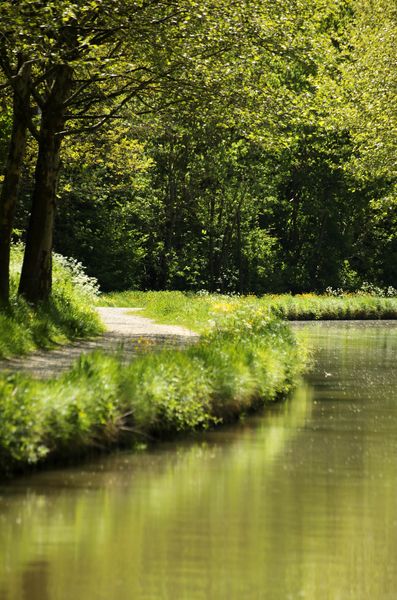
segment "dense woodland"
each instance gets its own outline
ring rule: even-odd
[[[9,244],[21,240],[26,244],[19,292],[32,302],[47,298],[51,290],[51,249],[82,261],[104,290],[143,289],[202,290],[245,293],[323,291],[327,286],[357,289],[366,281],[383,287],[397,284],[397,51],[397,0],[99,0],[3,1],[0,6],[0,160],[4,164],[0,208],[0,297],[7,302]]]

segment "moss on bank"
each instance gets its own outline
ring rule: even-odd
[[[58,379],[46,382],[30,380],[22,376],[11,376],[0,381],[0,474],[4,475],[57,458],[67,459],[96,449],[160,438],[177,432],[204,429],[236,418],[240,415],[286,394],[303,366],[303,354],[288,326],[262,310],[244,309],[219,319],[215,326],[201,337],[197,344],[180,350],[166,350],[141,356],[128,365],[123,366],[117,358],[98,354],[83,356],[73,369]]]
[[[129,292],[113,293],[101,296],[99,301],[102,305],[126,307],[140,307],[144,309],[144,314],[161,322],[186,326],[200,332],[204,330],[219,315],[232,313],[246,307],[270,310],[281,318],[289,320],[321,320],[378,319],[397,319],[397,297],[382,297],[368,293],[343,294],[339,296],[329,295],[302,294],[293,296],[288,294],[278,295],[266,295],[261,297],[249,296],[228,296],[217,294],[173,292],[169,291],[157,292],[147,292],[131,291]]]

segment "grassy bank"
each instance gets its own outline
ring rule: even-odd
[[[172,292],[127,292],[107,294],[100,297],[101,304],[110,306],[133,307],[139,307],[144,308],[144,314],[155,319],[160,322],[187,326],[197,331],[203,331],[220,315],[236,312],[243,307],[255,309],[271,310],[275,315],[287,320],[368,319],[397,319],[397,297],[383,297],[367,293],[343,294],[338,296],[309,294],[295,295],[266,295],[260,298],[253,296],[226,296],[217,294]]]
[[[68,260],[58,255],[54,256],[54,269],[53,292],[51,300],[35,309],[31,307],[22,299],[17,297],[17,287],[22,261],[22,246],[17,245],[12,251],[11,272],[11,300],[9,308],[0,312],[0,358],[8,357],[25,353],[40,348],[49,348],[56,343],[60,343],[80,337],[85,337],[98,334],[103,330],[98,317],[92,308],[97,293],[95,282],[85,275],[80,265],[72,260]]]
[[[123,366],[117,358],[97,354],[83,357],[73,369],[58,379],[50,381],[34,381],[18,375],[0,381],[0,472],[3,476],[23,468],[57,458],[66,459],[96,449],[125,443],[143,442],[179,432],[206,428],[236,417],[275,399],[281,394],[287,393],[303,364],[302,352],[288,326],[262,310],[242,309],[232,314],[220,318],[214,327],[202,336],[197,344],[180,350],[166,350],[141,356],[128,365]]]

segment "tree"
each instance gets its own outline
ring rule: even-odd
[[[62,141],[67,135],[96,130],[109,120],[119,117],[122,109],[133,99],[140,101],[142,110],[156,110],[156,98],[160,91],[168,90],[173,102],[178,101],[181,95],[181,86],[191,94],[195,84],[192,74],[195,61],[204,63],[212,56],[219,56],[240,32],[239,21],[244,5],[243,1],[232,7],[222,0],[200,4],[190,0],[180,0],[176,3],[164,0],[99,0],[88,3],[63,0],[44,3],[40,0],[28,0],[21,5],[8,0],[1,7],[0,17],[5,31],[2,43],[2,64],[4,73],[12,86],[11,65],[16,51],[25,57],[26,64],[32,64],[31,94],[38,106],[40,114],[40,127],[37,133],[38,151],[32,205],[19,291],[30,301],[35,302],[48,298],[51,290],[51,257],[57,181],[59,172]]]
[[[73,225],[81,245],[73,248],[99,274],[104,285],[135,285],[153,288],[198,288],[263,291],[271,286],[280,286],[282,254],[278,240],[270,229],[276,228],[283,243],[289,222],[278,222],[273,202],[289,206],[281,188],[276,187],[281,172],[289,173],[289,161],[296,161],[297,138],[303,145],[313,143],[302,131],[321,117],[314,109],[320,66],[335,51],[331,38],[333,20],[340,18],[333,3],[325,3],[315,12],[313,2],[302,2],[261,3],[255,19],[245,26],[248,35],[218,56],[189,62],[189,68],[180,81],[190,82],[190,93],[184,96],[165,85],[150,96],[153,110],[141,115],[135,99],[130,103],[121,123],[130,128],[129,136],[137,136],[154,162],[147,177],[152,181],[136,196],[127,190],[113,189],[115,179],[94,166],[90,172],[95,174],[95,185],[88,191],[89,183],[85,178],[83,197],[92,197],[92,205],[81,200],[78,191],[65,193],[67,200],[58,229],[62,235],[60,249],[72,252],[74,243],[65,240]],[[306,211],[310,211],[310,202],[319,207],[335,196],[322,194],[317,181],[318,170],[311,180],[306,170],[303,178],[312,189],[307,194]],[[170,63],[169,51],[164,51],[157,59],[157,68],[164,72]],[[113,266],[110,273],[100,264],[99,249]],[[267,204],[274,213],[267,225],[263,225]],[[91,239],[85,240],[85,218],[90,220]],[[120,250],[111,251],[112,239],[117,239]],[[130,252],[130,260],[120,260],[121,247],[124,254]],[[122,175],[126,185],[129,177],[127,172]],[[81,215],[81,220],[71,216],[72,212]],[[121,213],[125,220],[117,226]],[[302,237],[308,231],[301,227]],[[118,271],[117,281],[111,276]],[[105,163],[115,162],[111,156]]]
[[[18,56],[15,71],[9,67],[7,71],[13,83],[12,100],[12,123],[8,151],[0,196],[0,304],[7,305],[9,301],[9,278],[10,244],[22,166],[25,152],[30,114],[30,87],[31,65]],[[1,49],[0,51],[0,64],[1,62]]]
[[[358,65],[365,45],[353,21],[370,23],[369,0],[359,3],[354,0],[267,0],[247,2],[243,0],[99,0],[88,2],[65,0],[16,3],[6,0],[0,7],[5,34],[2,43],[2,70],[14,95],[18,55],[31,70],[29,95],[36,108],[26,125],[39,142],[31,216],[20,290],[31,302],[47,298],[51,288],[51,257],[55,208],[59,195],[64,203],[58,223],[58,249],[75,251],[100,273],[107,288],[113,286],[115,272],[121,285],[217,289],[262,291],[294,284],[294,290],[326,286],[328,278],[336,285],[348,260],[358,268],[366,252],[353,222],[375,224],[368,207],[370,182],[350,169],[354,146],[374,161],[375,151],[367,134],[365,145],[361,141],[359,107],[369,106],[370,77],[355,71],[352,55]],[[118,152],[120,142],[127,145],[132,154],[139,147],[140,158],[129,160]],[[90,141],[89,160],[74,151],[76,142],[87,148]],[[134,166],[147,160],[153,164],[138,175]],[[61,187],[57,190],[62,153],[65,164]],[[360,74],[366,86],[352,95]],[[367,59],[368,74],[377,62]],[[378,209],[379,231],[385,229]],[[118,251],[111,251],[112,241],[117,241]],[[142,175],[143,186],[133,188]],[[121,170],[114,163],[123,161]]]

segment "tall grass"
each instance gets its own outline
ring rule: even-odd
[[[11,298],[9,307],[0,311],[0,358],[9,357],[13,355],[22,354],[35,349],[51,347],[55,343],[63,342],[76,338],[99,334],[102,330],[102,326],[96,313],[92,309],[98,291],[95,280],[86,276],[80,264],[74,261],[55,254],[53,272],[53,292],[50,301],[43,303],[36,308],[31,307],[27,302],[17,296],[17,289],[22,260],[23,246],[13,246],[11,260]]]
[[[65,458],[95,449],[156,439],[178,432],[207,428],[238,416],[288,392],[303,364],[303,354],[288,326],[273,317],[265,310],[242,309],[218,320],[214,327],[201,337],[198,343],[183,349],[169,349],[154,353],[142,355],[128,365],[124,365],[115,357],[98,354],[83,356],[71,371],[53,381],[33,381],[21,376],[12,376],[0,382],[0,473],[4,474],[57,457]]]
[[[266,295],[261,297],[249,296],[230,296],[204,293],[162,292],[131,292],[112,293],[100,297],[100,302],[107,306],[144,307],[144,314],[161,322],[183,325],[199,331],[204,331],[220,315],[236,312],[242,307],[261,308],[269,310],[281,318],[289,320],[354,319],[397,319],[397,297],[384,297],[366,292],[336,295],[328,294],[320,295],[310,294],[292,295],[288,294],[278,295]]]

